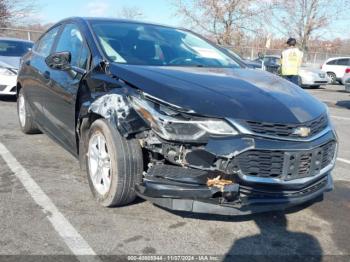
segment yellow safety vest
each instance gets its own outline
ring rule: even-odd
[[[298,75],[299,73],[299,69],[301,65],[303,57],[303,52],[302,52],[297,48],[290,48],[282,52],[281,67],[282,75]]]

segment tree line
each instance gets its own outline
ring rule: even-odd
[[[345,46],[349,45],[349,41],[332,38],[332,34],[337,35],[341,29],[338,24],[350,23],[350,18],[348,14],[350,0],[228,0],[167,0],[172,6],[176,15],[182,19],[183,25],[222,45],[238,47],[248,46],[250,47],[283,48],[284,38],[293,37],[297,39],[301,49],[305,51],[323,50],[330,51],[340,47],[350,52]],[[40,30],[45,28],[49,25],[42,25],[38,23],[28,22],[40,8],[36,0],[0,0],[0,28],[14,26]],[[140,19],[145,18],[142,10],[136,7],[121,7],[116,16],[129,19]],[[350,40],[350,35],[347,30],[343,35]]]

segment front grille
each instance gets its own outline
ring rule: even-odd
[[[298,171],[298,175],[299,177],[303,177],[308,176],[306,175],[310,172],[312,157],[312,153],[304,153],[306,154],[301,154],[300,159]]]
[[[284,156],[284,152],[280,151],[264,151],[253,150],[243,153],[238,156],[238,166],[241,171],[246,175],[252,176],[267,177],[278,177],[282,176],[283,168]]]
[[[321,148],[323,149],[322,160],[321,167],[323,168],[329,165],[332,161],[333,160],[336,149],[336,143],[334,142],[326,144]]]
[[[5,85],[0,85],[0,91],[1,91],[5,90],[7,86]]]
[[[324,115],[311,121],[301,124],[290,124],[272,123],[252,121],[246,121],[247,127],[253,132],[259,134],[278,137],[293,138],[300,138],[300,135],[294,134],[295,130],[299,127],[303,127],[310,128],[310,132],[308,136],[309,138],[325,129],[328,125],[328,116]]]
[[[243,204],[251,199],[259,199],[260,202],[262,198],[270,199],[274,198],[279,199],[283,199],[296,197],[300,197],[311,194],[327,186],[328,178],[327,176],[326,176],[310,186],[307,187],[300,190],[286,190],[282,192],[280,189],[274,190],[258,189],[245,186],[240,186],[240,191],[241,199],[243,200]]]
[[[244,175],[256,177],[271,178],[277,178],[285,180],[289,180],[311,176],[317,175],[321,170],[331,164],[335,154],[336,148],[336,143],[332,141],[320,147],[310,151],[298,151],[294,152],[274,151],[250,150],[239,155],[236,159],[236,163],[238,168]]]

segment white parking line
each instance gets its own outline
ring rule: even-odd
[[[341,162],[348,164],[350,164],[350,160],[345,159],[341,158],[337,158],[338,161]]]
[[[0,154],[8,166],[20,181],[36,203],[41,207],[54,228],[75,256],[95,256],[96,254],[94,251],[84,239],[64,216],[58,209],[51,200],[44,192],[40,187],[32,178],[29,174],[16,159],[7,149],[1,142],[0,145]],[[79,260],[86,261],[86,257],[77,257]],[[97,256],[94,260],[98,260]]]
[[[331,115],[332,118],[342,120],[350,120],[350,118],[346,117],[336,116]]]

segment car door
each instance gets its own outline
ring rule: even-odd
[[[337,64],[337,59],[333,60],[331,60],[327,62],[322,66],[322,70],[325,72],[334,72],[335,65]]]
[[[66,70],[50,69],[49,72],[51,83],[45,105],[45,114],[49,124],[50,133],[70,151],[74,154],[76,153],[76,137],[75,133],[76,119],[76,99],[81,80],[83,76],[83,72],[87,69],[90,53],[82,34],[77,24],[71,23],[67,23],[63,28],[58,38],[56,46],[54,48],[54,52],[70,52],[71,56],[71,66],[75,68],[75,70]]]
[[[48,75],[47,73],[49,69],[45,62],[46,57],[50,54],[56,38],[60,30],[60,26],[56,26],[43,35],[40,39],[35,45],[31,53],[27,56],[23,62],[22,69],[24,72],[25,77],[23,83],[25,94],[30,105],[31,110],[34,117],[41,127],[44,128],[46,120],[44,115],[43,108],[46,98],[47,94],[46,92],[49,81]]]

